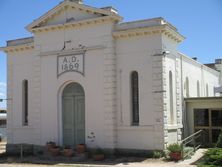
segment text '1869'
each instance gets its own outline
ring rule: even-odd
[[[69,71],[73,71],[81,73],[83,76],[84,72],[84,64],[83,60],[84,62],[83,54],[79,54],[77,55],[73,55],[59,56],[58,59],[58,71],[57,69],[58,74],[57,74],[58,76],[64,73]]]

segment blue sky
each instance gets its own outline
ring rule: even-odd
[[[142,19],[146,19],[156,17],[162,17],[175,26],[181,34],[185,36],[186,40],[180,44],[178,50],[192,57],[197,57],[200,62],[205,63],[214,62],[214,59],[218,58],[222,58],[222,0],[141,0],[137,1],[133,0],[84,0],[85,4],[96,7],[113,6],[119,10],[119,14],[124,17],[124,21],[130,21]],[[63,0],[0,0],[0,46],[5,46],[7,40],[26,37],[31,35],[24,27],[43,14]],[[0,98],[6,98],[6,55],[2,52],[0,52]],[[5,108],[5,103],[0,103],[0,108]]]

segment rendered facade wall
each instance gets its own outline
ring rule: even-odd
[[[154,56],[156,50],[160,50],[162,46],[161,41],[161,35],[155,35],[147,37],[119,39],[116,42],[117,65],[118,79],[118,137],[118,147],[127,149],[131,147],[135,149],[163,149],[163,120],[162,107],[160,110],[162,111],[156,111],[156,107],[157,103],[161,105],[162,101],[162,95],[156,95],[159,93],[153,93],[157,88],[154,86],[161,86],[162,81],[155,77],[159,77],[162,78],[161,65],[162,57]],[[131,90],[130,78],[132,71],[137,71],[139,75],[139,94],[140,104],[139,110],[140,117],[139,126],[132,126]],[[140,135],[139,140],[136,138]]]
[[[187,108],[186,110],[186,105],[184,102],[184,98],[189,97],[202,97],[215,96],[214,91],[214,87],[219,86],[219,76],[220,74],[216,71],[207,67],[192,59],[188,57],[183,54],[177,52],[177,44],[165,36],[162,37],[163,46],[166,50],[170,52],[170,54],[166,55],[165,60],[166,71],[165,72],[166,96],[166,105],[165,118],[166,120],[164,125],[165,129],[165,143],[174,143],[181,140],[182,136],[182,128],[187,129],[182,125],[187,123],[186,114]],[[169,78],[170,80],[169,73],[172,72],[172,85],[173,89],[170,93],[170,83]],[[173,102],[173,107],[169,107],[172,100]],[[197,82],[199,82],[199,93],[198,89]],[[171,100],[170,96],[171,92],[173,95]],[[188,80],[188,87],[186,80]],[[208,88],[208,93],[206,92]]]
[[[183,77],[183,81],[184,91],[183,93],[186,98],[186,78],[188,78],[189,82],[189,97],[198,97],[197,94],[197,81],[199,81],[200,85],[200,97],[205,97],[207,96],[207,92],[206,88],[208,84],[208,96],[214,96],[214,87],[220,86],[219,85],[219,74],[218,72],[207,67],[187,57],[183,56],[182,55]],[[195,74],[193,73],[195,70]]]
[[[188,76],[189,80],[190,97],[196,97],[196,80],[200,81],[201,96],[206,96],[206,84],[208,84],[209,96],[213,96],[213,87],[219,84],[218,78],[219,73],[208,68],[181,54],[177,51],[178,40],[170,39],[168,33],[164,33],[158,29],[165,21],[160,18],[146,21],[127,23],[118,23],[112,20],[107,21],[95,22],[95,24],[85,23],[78,27],[70,26],[66,24],[66,16],[76,16],[77,21],[87,19],[96,19],[102,16],[95,13],[91,14],[73,10],[68,7],[64,11],[40,26],[45,27],[57,24],[63,24],[68,26],[56,29],[55,28],[34,32],[34,38],[33,47],[28,50],[20,50],[8,53],[8,95],[12,100],[8,101],[8,123],[7,128],[8,132],[8,143],[13,144],[24,143],[38,145],[44,145],[48,141],[54,141],[63,146],[62,125],[62,93],[64,89],[69,83],[76,82],[83,86],[85,94],[85,141],[88,147],[96,148],[99,147],[112,149],[163,150],[168,144],[180,141],[182,137],[181,129],[183,128],[182,122],[184,106],[183,101],[186,86],[184,82]],[[78,53],[84,51],[84,76],[76,72],[67,72],[59,76],[57,74],[57,57],[61,55],[72,54]],[[130,78],[132,71],[137,71],[139,75],[139,126],[132,126],[131,82]],[[29,81],[29,122],[28,126],[22,126],[22,82],[25,78]],[[141,33],[141,26],[148,27],[149,32]],[[175,36],[179,36],[175,29],[169,26]],[[170,71],[172,74],[172,81],[170,82],[169,75]],[[92,134],[96,137],[92,141],[90,137]],[[164,51],[171,51],[166,55]],[[118,36],[118,32],[123,34]]]
[[[153,81],[152,79],[155,72],[161,77],[158,72],[160,64],[161,58],[153,57],[153,50],[159,50],[161,47],[161,36],[152,36],[148,38],[144,37],[125,40],[120,40],[114,41],[111,35],[112,24],[97,27],[93,27],[93,31],[89,28],[77,32],[73,31],[66,31],[69,40],[72,40],[76,47],[80,44],[88,46],[101,46],[100,49],[91,50],[86,52],[85,57],[85,75],[83,76],[78,73],[72,72],[66,73],[57,78],[56,72],[57,64],[57,54],[46,55],[51,51],[60,50],[63,40],[59,32],[35,34],[34,41],[35,50],[27,52],[21,52],[20,55],[9,55],[8,63],[8,67],[12,66],[16,70],[12,70],[14,87],[10,88],[14,92],[10,96],[14,99],[13,106],[18,109],[12,111],[13,115],[8,118],[14,121],[9,124],[8,129],[10,133],[8,143],[26,143],[30,144],[43,145],[48,141],[54,141],[62,145],[61,126],[61,97],[62,91],[67,84],[71,82],[77,82],[81,84],[85,90],[86,104],[85,102],[86,118],[86,136],[89,136],[92,131],[95,135],[95,140],[92,142],[86,138],[86,144],[90,147],[95,147],[133,149],[163,149],[162,113],[161,109],[155,114],[155,107],[160,101],[152,99],[154,86],[160,81]],[[140,103],[140,126],[137,127],[131,126],[130,81],[130,75],[135,69],[139,73]],[[23,79],[30,80],[29,99],[30,99],[29,116],[29,126],[26,127],[22,126],[22,107],[21,88]],[[113,104],[117,103],[118,108],[112,108],[108,107]],[[139,135],[142,140],[136,140]],[[117,73],[116,79],[112,75]],[[161,99],[161,95],[154,95]],[[114,81],[117,79],[117,87]],[[17,126],[17,130],[13,130],[15,126]],[[81,41],[77,40],[81,37]],[[89,39],[93,39],[91,43]],[[154,139],[158,137],[160,140]],[[11,105],[9,102],[9,109]]]

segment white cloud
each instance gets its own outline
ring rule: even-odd
[[[5,96],[5,94],[0,92],[0,96]]]
[[[0,82],[0,96],[5,96],[2,94],[6,92],[6,83],[2,82]]]
[[[6,83],[2,82],[0,82],[0,87],[6,87]]]

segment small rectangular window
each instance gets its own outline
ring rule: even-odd
[[[28,82],[27,80],[23,80],[22,91],[23,96],[22,99],[23,100],[22,107],[23,121],[22,119],[23,123],[23,126],[27,126],[28,124]]]

